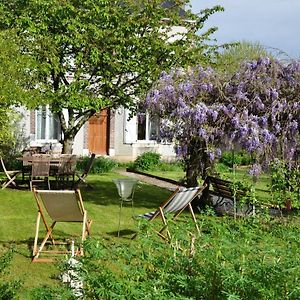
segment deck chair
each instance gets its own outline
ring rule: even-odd
[[[88,234],[90,236],[90,229],[91,221],[87,219],[87,212],[84,208],[80,190],[73,191],[67,190],[37,190],[33,187],[33,192],[38,208],[38,212],[36,224],[36,230],[33,249],[33,262],[39,262],[37,261],[45,262],[54,261],[50,258],[39,258],[41,253],[56,254],[62,254],[71,253],[75,250],[63,250],[59,251],[55,250],[44,250],[46,244],[49,240],[52,245],[66,244],[55,241],[52,234],[55,226],[58,222],[67,222],[82,223],[81,240],[80,247],[75,253],[75,255],[83,255],[83,242]],[[38,247],[38,239],[40,223],[41,218],[46,230],[46,234]],[[52,224],[49,226],[47,222],[50,217]]]
[[[182,187],[178,187],[170,197],[161,205],[160,205],[156,211],[144,214],[138,216],[141,217],[146,218],[150,221],[152,221],[159,217],[162,219],[163,227],[157,232],[159,236],[165,240],[170,240],[171,236],[169,231],[167,227],[167,214],[172,214],[173,215],[172,219],[174,220],[188,207],[192,218],[195,224],[197,231],[200,232],[196,219],[191,203],[196,197],[201,195],[202,191],[206,188],[206,184],[205,186],[194,187],[188,188]],[[162,234],[166,230],[167,235]]]
[[[20,170],[7,170],[2,157],[0,158],[2,167],[4,172],[6,176],[6,180],[2,185],[2,189],[4,189],[9,186],[15,187],[16,189],[17,185],[15,181],[15,180],[18,175],[22,173],[22,171]]]
[[[78,179],[74,184],[74,189],[77,189],[80,183],[84,183],[87,186],[91,188],[92,188],[85,180],[89,173],[92,167],[94,159],[95,159],[96,154],[94,153],[92,153],[90,158],[82,174],[75,173],[77,174],[75,175],[79,178]]]

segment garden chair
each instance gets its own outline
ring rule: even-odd
[[[171,214],[173,215],[172,219],[176,220],[179,215],[188,207],[192,218],[195,224],[197,231],[200,232],[193,209],[191,203],[196,197],[201,195],[202,191],[206,188],[206,185],[203,186],[186,188],[187,187],[178,187],[174,192],[164,203],[160,205],[156,211],[139,215],[139,217],[147,218],[150,222],[160,217],[164,226],[156,233],[165,240],[170,240],[171,236],[169,231],[167,227],[168,225],[167,220],[167,216]],[[166,230],[167,235],[162,234]],[[134,234],[133,238],[137,236]]]
[[[83,201],[81,195],[80,190],[36,190],[34,187],[33,192],[38,208],[38,212],[36,224],[36,230],[33,249],[33,261],[35,262],[42,261],[40,262],[54,261],[50,258],[39,258],[41,253],[56,254],[62,254],[71,253],[75,255],[83,255],[83,242],[88,234],[90,236],[90,229],[91,221],[87,219],[87,212],[84,208]],[[49,239],[52,245],[58,245],[62,244],[65,245],[68,243],[60,243],[54,240],[52,233],[56,224],[62,222],[82,223],[81,236],[81,241],[79,249],[73,253],[74,249],[70,250],[43,250]],[[46,229],[46,234],[42,241],[38,247],[38,237],[41,217]],[[49,227],[47,221],[50,217],[52,223]]]
[[[2,185],[2,189],[4,189],[8,186],[17,187],[15,180],[18,175],[22,173],[22,171],[20,170],[7,170],[2,157],[0,158],[2,167],[4,172],[6,176],[6,180]]]
[[[75,175],[76,170],[77,156],[76,155],[68,154],[61,154],[58,168],[56,174],[55,174],[57,186],[61,186],[65,188],[71,184],[72,187],[74,185]]]
[[[32,166],[30,182],[30,188],[31,192],[34,184],[40,182],[46,182],[47,184],[48,189],[50,190],[50,183],[49,179],[50,173],[50,154],[49,156],[45,155],[41,155],[37,154],[38,155],[33,155]]]
[[[75,173],[78,178],[79,179],[75,182],[74,187],[75,189],[78,188],[78,187],[80,183],[84,183],[87,186],[91,188],[92,188],[85,180],[89,173],[92,167],[96,154],[94,153],[92,153],[90,158],[82,174]]]

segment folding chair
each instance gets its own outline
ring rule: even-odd
[[[196,197],[201,195],[202,191],[206,188],[206,185],[203,186],[187,188],[183,187],[178,187],[172,195],[161,205],[158,208],[155,212],[150,212],[138,216],[140,217],[147,218],[150,222],[161,216],[162,224],[163,222],[163,227],[157,232],[159,236],[165,240],[167,239],[171,239],[170,233],[167,227],[168,226],[167,221],[167,214],[173,214],[172,220],[174,220],[188,207],[196,228],[199,233],[200,231],[196,219],[191,203]],[[165,229],[167,233],[167,236],[164,235],[163,232]]]
[[[65,188],[69,186],[73,186],[74,185],[76,166],[77,161],[77,157],[76,155],[68,154],[62,154],[60,157],[59,165],[57,171],[55,175],[56,179],[57,187],[61,187]]]
[[[79,179],[75,182],[74,187],[75,189],[78,188],[79,184],[82,183],[86,184],[88,187],[92,188],[85,180],[89,173],[92,167],[94,159],[95,159],[96,154],[94,153],[92,153],[90,158],[87,164],[85,169],[81,175],[80,175],[76,173],[76,175],[78,178]]]
[[[84,208],[80,190],[73,191],[59,190],[36,190],[34,187],[33,192],[38,208],[38,212],[36,226],[36,230],[33,249],[33,262],[41,261],[42,262],[50,262],[54,259],[40,258],[39,257],[41,253],[56,254],[61,254],[72,253],[72,250],[44,250],[44,248],[49,239],[52,245],[67,244],[65,243],[59,243],[55,241],[52,234],[55,226],[58,222],[67,222],[82,223],[81,241],[79,249],[76,251],[75,255],[83,255],[83,242],[88,234],[90,236],[90,229],[91,221],[87,219],[87,212]],[[38,247],[38,237],[41,217],[47,233]],[[47,219],[51,219],[52,223],[49,227],[46,218],[48,214]],[[47,214],[45,214],[46,210]]]
[[[2,167],[4,172],[6,176],[6,180],[2,185],[2,189],[4,189],[8,186],[12,186],[16,188],[17,186],[15,180],[18,175],[22,173],[22,171],[20,170],[7,170],[4,163],[2,156],[1,159],[0,157]]]
[[[30,182],[30,190],[32,190],[34,183],[40,182],[44,182],[46,181],[48,189],[50,190],[50,183],[49,179],[50,173],[50,155],[33,155],[32,166]]]

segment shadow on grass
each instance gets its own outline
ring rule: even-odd
[[[109,176],[105,176],[97,175],[98,181],[93,178],[87,182],[93,187],[93,189],[81,188],[82,195],[85,202],[89,202],[100,205],[110,205],[115,204],[119,205],[119,198],[116,186],[111,180],[116,177]],[[140,182],[139,182],[135,190],[134,199],[134,206],[147,209],[152,209],[157,207],[164,201],[168,198],[171,192],[165,189]]]
[[[0,240],[0,245],[4,248],[9,249],[7,250],[12,250],[16,253],[26,258],[31,258],[33,243],[34,243],[34,239],[32,238],[28,238],[30,239],[20,240],[13,240],[15,241],[9,240]],[[24,249],[28,250],[29,251],[25,253],[25,252],[21,250]],[[19,246],[24,246],[24,248],[23,248]]]
[[[118,235],[118,231],[106,232],[106,234],[116,237],[122,237],[122,238],[126,237],[130,239],[131,239],[133,235],[137,233],[137,231],[129,229],[124,229],[120,230],[119,234]]]

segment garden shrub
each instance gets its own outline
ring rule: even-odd
[[[183,171],[183,164],[180,162],[167,162],[161,161],[157,166],[160,171],[170,172],[173,171]]]
[[[300,174],[298,168],[291,168],[282,160],[277,159],[272,162],[270,166],[271,176],[271,184],[272,200],[278,205],[282,207],[286,205],[286,201],[289,200],[292,202],[293,207],[299,207],[300,203],[299,202],[299,184]]]
[[[253,162],[253,158],[247,153],[243,151],[237,152],[228,151],[224,151],[220,159],[220,162],[227,166],[232,167],[234,166],[232,165],[248,165],[252,163]]]
[[[90,173],[94,174],[98,174],[105,173],[112,171],[118,165],[117,162],[111,159],[101,156],[95,158]],[[88,163],[90,158],[91,157],[85,156],[77,162],[77,167],[76,167],[78,171],[83,172],[83,171]]]
[[[150,151],[146,152],[144,152],[144,153],[138,156],[134,162],[133,166],[135,169],[144,170],[149,170],[152,168],[156,167],[160,162],[161,155],[157,153]]]

